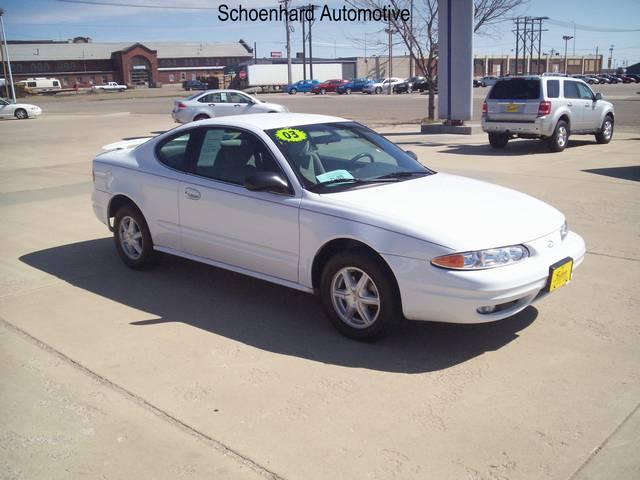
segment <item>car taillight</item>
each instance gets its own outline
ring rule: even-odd
[[[184,109],[188,107],[184,104],[180,102],[177,105],[177,107],[180,111],[180,109]]]
[[[92,169],[92,180],[94,184],[95,182],[95,171],[93,167]]]
[[[482,113],[488,113],[488,107],[487,102],[483,102],[482,107]]]
[[[538,114],[540,116],[546,115],[550,114],[551,110],[551,102],[549,101],[541,101],[539,105]]]

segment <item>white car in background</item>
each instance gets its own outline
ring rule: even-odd
[[[277,104],[264,102],[243,92],[235,90],[210,90],[199,92],[184,99],[175,102],[172,117],[176,123],[182,123],[226,116],[259,113],[275,113],[288,112],[287,107]]]
[[[363,87],[362,92],[368,94],[380,94],[384,92],[388,92],[390,88],[392,88],[399,84],[404,82],[404,79],[399,78],[395,77],[391,77],[385,79],[381,81],[369,83]]]
[[[34,118],[42,114],[42,109],[35,105],[23,103],[13,103],[5,99],[0,99],[0,117],[14,117],[17,119],[23,119]]]
[[[318,293],[328,317],[343,334],[358,339],[378,336],[403,319],[464,323],[488,322],[509,317],[568,282],[585,256],[585,243],[579,235],[568,230],[564,215],[544,202],[513,190],[476,180],[430,170],[418,162],[415,157],[363,125],[342,118],[305,114],[276,114],[227,117],[183,125],[132,148],[129,143],[98,155],[93,162],[94,186],[92,201],[95,215],[113,231],[116,251],[126,265],[137,270],[151,266],[156,251],[172,254],[233,271],[309,293]]]

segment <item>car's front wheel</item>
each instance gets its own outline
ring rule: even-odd
[[[566,147],[568,143],[570,133],[568,124],[564,120],[560,120],[557,124],[553,133],[552,136],[547,139],[547,141],[549,148],[552,152],[559,152],[563,151]]]
[[[346,336],[358,340],[373,339],[389,331],[402,317],[399,295],[390,270],[378,260],[362,251],[351,250],[335,255],[327,264],[322,272],[320,294],[324,310],[336,328]]]
[[[114,239],[117,252],[125,264],[131,268],[136,269],[142,269],[151,266],[154,260],[154,254],[152,238],[147,224],[142,214],[135,208],[131,206],[123,206],[116,213],[114,223]]]
[[[375,90],[376,95],[377,94],[381,94],[382,93],[382,89],[381,87],[377,87]]]
[[[19,109],[17,109],[14,114],[16,118],[21,120],[29,118],[26,110],[21,108]]]
[[[505,148],[509,140],[509,136],[507,134],[499,133],[489,133],[488,136],[490,145],[495,149],[501,149]]]
[[[614,124],[613,118],[609,115],[607,115],[604,120],[600,130],[595,136],[597,144],[606,144],[610,142],[613,136]]]
[[[347,88],[346,90],[346,94],[349,95],[352,93],[352,89],[351,88]]]
[[[297,94],[297,89],[293,88],[289,91],[289,94],[293,95]]]

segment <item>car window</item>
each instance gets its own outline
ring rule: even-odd
[[[209,178],[239,185],[243,185],[247,176],[260,171],[282,173],[281,169],[267,148],[260,140],[250,133],[232,129],[216,128],[209,128],[205,130],[199,152],[197,154],[194,173]]]
[[[35,87],[37,86],[36,82],[28,82],[27,85],[29,87]]]
[[[336,178],[368,180],[385,175],[401,172],[431,172],[409,156],[397,146],[363,126],[353,122],[343,123],[318,124],[297,126],[266,131],[281,151],[303,184],[307,188],[313,187],[319,183]]]
[[[240,103],[245,104],[250,103],[250,101],[248,97],[237,92],[230,92],[226,94],[226,103],[233,103],[235,104]]]
[[[531,100],[540,98],[540,80],[536,79],[530,79],[515,78],[511,79],[505,79],[496,81],[489,94],[489,99],[506,100]]]
[[[157,150],[157,156],[160,162],[173,169],[184,171],[188,171],[188,154],[187,156],[188,147],[191,136],[191,132],[171,138],[160,145]]]
[[[221,92],[215,92],[217,93],[212,93],[205,95],[197,100],[200,102],[203,103],[224,103],[226,100],[226,94]]]
[[[573,81],[569,81],[565,80],[563,88],[564,97],[568,99],[576,99],[580,98],[578,87],[578,83]]]
[[[550,98],[558,98],[560,89],[559,86],[559,80],[548,80],[547,83],[547,97]]]
[[[585,85],[581,83],[577,83],[578,91],[579,89],[579,94],[581,99],[585,99],[592,100],[593,98],[593,94],[591,90]]]

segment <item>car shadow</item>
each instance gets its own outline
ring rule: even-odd
[[[540,140],[525,140],[520,139],[510,141],[504,149],[494,149],[488,143],[480,145],[475,144],[466,144],[448,145],[446,149],[441,151],[441,153],[452,154],[490,156],[514,156],[538,154],[547,154],[551,153],[545,142]],[[596,143],[595,141],[570,139],[567,148],[569,149]]]
[[[615,178],[636,181],[640,181],[640,165],[635,166],[619,167],[588,169],[582,170],[583,172],[607,176]]]
[[[112,238],[103,238],[50,248],[24,255],[19,259],[30,266],[59,278],[75,286],[117,302],[150,314],[151,318],[130,323],[132,328],[161,328],[162,324],[176,322],[185,324],[271,352],[341,366],[411,374],[438,371],[464,362],[489,351],[495,351],[517,338],[519,332],[529,326],[537,317],[537,309],[530,307],[507,320],[479,325],[461,325],[424,322],[404,322],[396,332],[375,342],[357,342],[341,336],[326,319],[316,298],[307,294],[235,273],[164,254],[158,265],[150,271],[135,271],[125,267],[115,252]]]

